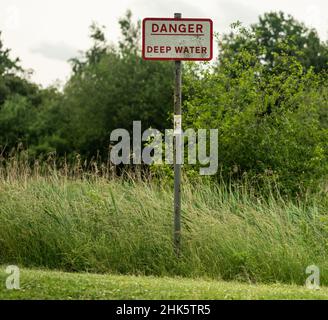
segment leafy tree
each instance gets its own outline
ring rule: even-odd
[[[59,94],[57,90],[51,87],[43,90],[29,80],[27,74],[19,64],[19,59],[10,59],[10,49],[5,49],[0,39],[0,152],[5,155],[12,149],[17,147],[19,143],[25,148],[30,148],[31,153],[52,150],[50,146],[47,148],[44,147],[44,138],[49,139],[48,135],[51,136],[50,132],[55,132],[60,125],[59,121],[55,122],[52,116],[54,101],[58,99]],[[57,115],[58,111],[53,113]]]
[[[328,47],[326,43],[321,42],[316,30],[307,27],[303,24],[294,19],[291,15],[286,15],[282,12],[269,12],[260,17],[258,23],[252,25],[249,30],[242,28],[238,22],[234,27],[239,27],[237,32],[233,32],[223,37],[221,52],[223,56],[235,57],[242,50],[252,51],[256,53],[257,58],[271,70],[275,66],[280,55],[285,54],[289,56],[295,56],[304,68],[308,70],[312,66],[316,72],[323,70],[327,70],[328,56]]]
[[[5,49],[2,41],[1,38],[0,39],[0,74],[2,77],[7,74],[13,71],[21,70],[22,69],[18,66],[19,60],[18,58],[17,58],[13,60],[10,57],[10,50],[6,48]],[[0,33],[0,37],[1,37],[1,31]]]
[[[139,53],[140,47],[140,34],[141,24],[140,19],[135,26],[132,22],[132,13],[129,9],[125,16],[120,19],[119,18],[119,22],[123,39],[119,41],[119,46],[120,52],[124,55],[136,55]]]
[[[69,59],[72,65],[72,69],[74,74],[81,73],[89,65],[93,65],[97,64],[106,53],[108,49],[107,45],[107,41],[104,32],[104,26],[99,26],[94,21],[90,27],[90,37],[94,42],[92,47],[86,52],[82,58],[77,58]]]
[[[140,22],[133,24],[130,11],[126,16],[119,21],[121,26],[122,36],[118,47],[110,46],[106,39],[102,28],[93,26],[92,38],[94,42],[93,46],[79,59],[73,61],[75,72],[65,87],[63,99],[61,104],[65,115],[62,126],[59,131],[59,136],[68,142],[71,149],[88,156],[94,155],[99,151],[107,156],[111,130],[119,128],[132,129],[132,122],[141,119],[144,130],[152,126],[160,129],[166,128],[169,123],[168,116],[173,104],[173,96],[172,85],[173,71],[172,64],[163,62],[153,62],[145,61],[141,58],[140,47]]]
[[[12,60],[10,57],[10,50],[5,48],[1,39],[0,37],[0,107],[4,102],[11,91],[11,89],[8,85],[8,81],[10,85],[10,79],[13,78],[12,72],[19,70],[18,64],[19,60],[18,59]],[[0,35],[1,37],[1,33],[0,31]]]
[[[309,187],[316,187],[320,180],[328,176],[328,140],[327,121],[328,111],[326,82],[328,77],[324,74],[315,74],[312,69],[306,71],[296,57],[283,53],[269,71],[253,50],[242,50],[235,53],[234,59],[228,56],[223,56],[220,65],[213,68],[202,68],[190,63],[185,81],[185,94],[188,99],[185,103],[186,115],[185,119],[188,127],[213,129],[219,129],[219,155],[220,177],[237,180],[247,177],[257,182],[272,181],[279,184],[282,190],[289,192],[300,192]]]
[[[0,38],[0,108],[3,103],[12,95],[20,95],[26,97],[31,100],[32,103],[36,105],[40,102],[37,96],[39,88],[28,80],[26,74],[19,64],[19,58],[13,59],[10,58],[10,50],[5,48]],[[1,31],[0,34],[1,37]]]

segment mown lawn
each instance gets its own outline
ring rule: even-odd
[[[244,283],[182,278],[128,276],[110,275],[101,275],[82,273],[68,273],[53,271],[30,270],[26,269],[21,270],[20,281],[21,290],[7,290],[5,287],[5,280],[7,275],[1,267],[0,278],[1,283],[0,290],[0,299],[73,299],[98,299],[102,300],[107,299],[126,299],[130,300],[135,299],[170,299],[174,300],[185,299],[224,300],[239,299],[328,299],[328,288],[324,287],[318,290],[310,290],[305,287],[293,285],[272,284],[270,285],[255,285]]]

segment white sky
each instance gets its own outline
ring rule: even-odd
[[[292,15],[296,18],[317,29],[323,40],[328,39],[328,0],[322,0],[122,0],[116,1],[104,0],[0,0],[0,28],[5,46],[12,50],[12,57],[18,56],[22,61],[23,68],[35,70],[32,76],[33,80],[45,86],[53,83],[57,80],[64,82],[70,74],[70,66],[67,62],[68,59],[77,55],[79,50],[86,50],[90,45],[89,36],[89,27],[93,20],[106,27],[106,35],[109,40],[116,42],[120,35],[118,24],[118,19],[125,14],[127,9],[131,9],[135,20],[147,17],[171,17],[176,12],[181,12],[184,17],[204,17],[213,19],[215,31],[220,33],[228,31],[231,23],[239,20],[245,24],[256,22],[258,15],[268,11],[276,11],[281,10]]]

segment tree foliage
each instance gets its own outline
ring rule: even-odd
[[[259,22],[252,25],[249,30],[242,28],[240,24],[234,24],[238,32],[232,32],[223,37],[221,51],[222,55],[233,57],[243,50],[254,52],[259,59],[271,70],[277,64],[277,57],[284,54],[296,57],[297,59],[305,69],[313,68],[316,72],[327,70],[328,56],[328,44],[321,41],[316,30],[307,27],[303,24],[294,19],[291,15],[287,15],[282,12],[271,12],[259,17]]]
[[[242,179],[247,177],[256,181],[271,181],[279,184],[287,192],[299,192],[307,188],[316,186],[319,181],[328,174],[328,133],[327,129],[328,105],[328,91],[325,84],[328,78],[325,73],[316,74],[313,69],[304,67],[296,55],[288,55],[288,50],[277,57],[269,70],[255,51],[243,49],[231,55],[223,55],[219,64],[211,68],[201,68],[193,64],[189,65],[185,84],[187,99],[185,105],[187,117],[187,126],[197,128],[217,128],[219,132],[219,164],[221,169],[220,176],[229,179]],[[260,46],[258,50],[266,50]]]
[[[82,60],[74,60],[73,68],[75,72],[65,87],[63,99],[61,104],[62,112],[66,115],[64,125],[60,131],[60,135],[67,141],[70,148],[87,156],[92,156],[99,151],[103,154],[108,154],[109,137],[112,130],[119,128],[131,130],[133,121],[141,120],[144,130],[151,126],[161,129],[168,127],[168,116],[173,103],[172,98],[172,86],[173,70],[171,65],[161,62],[149,62],[142,59],[140,53],[140,22],[134,24],[131,19],[131,13],[129,12],[119,22],[121,27],[122,37],[117,48],[108,44],[103,30],[96,25],[92,25],[92,37],[94,43],[91,49],[85,53]]]
[[[232,32],[224,36],[220,44],[220,56],[217,63],[185,63],[183,85],[184,115],[185,128],[219,129],[219,165],[221,169],[216,178],[239,180],[246,177],[258,182],[269,180],[279,184],[282,189],[288,192],[298,192],[303,189],[315,186],[328,175],[328,135],[327,44],[321,41],[316,31],[280,12],[266,14],[259,18],[259,22],[246,29],[236,22]],[[117,45],[110,44],[106,37],[106,28],[93,23],[90,28],[91,47],[79,56],[71,60],[72,74],[62,91],[54,87],[43,89],[31,82],[17,59],[12,59],[0,40],[0,137],[1,155],[5,154],[20,143],[34,156],[55,152],[60,156],[70,156],[76,152],[89,159],[100,153],[105,158],[108,154],[109,140],[112,129],[123,128],[131,132],[133,121],[141,120],[144,131],[150,127],[162,130],[172,127],[173,91],[173,63],[142,60],[140,49],[140,21],[133,23],[131,11],[119,20],[121,37]],[[191,175],[195,168],[187,165],[184,169]]]

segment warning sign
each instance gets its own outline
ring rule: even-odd
[[[143,58],[147,60],[185,60],[208,61],[212,59],[213,55],[213,23],[211,19],[194,19],[186,18],[182,19],[178,18],[145,18],[143,21],[143,37],[142,50]]]

